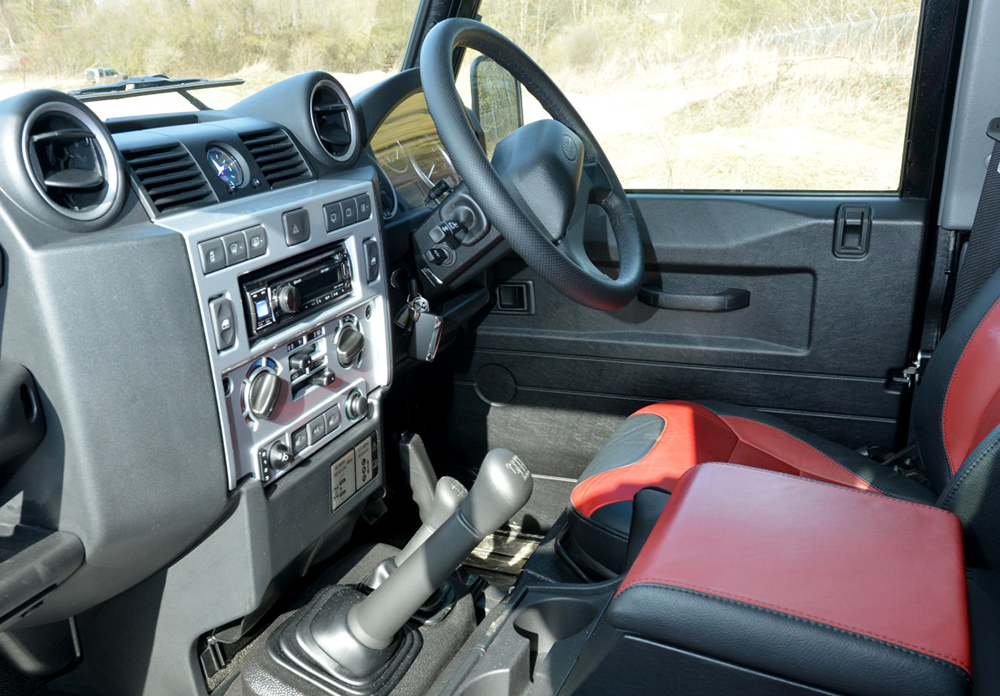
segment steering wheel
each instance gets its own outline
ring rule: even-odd
[[[577,111],[546,73],[523,51],[496,30],[472,19],[448,19],[437,24],[427,35],[420,51],[420,75],[430,114],[454,166],[490,222],[529,266],[559,291],[580,304],[602,310],[622,308],[637,295],[643,270],[643,253],[639,227],[625,193],[607,157]],[[495,61],[521,83],[553,118],[523,125],[498,143],[491,162],[481,146],[456,87],[453,58],[456,47],[473,49]],[[618,247],[619,275],[614,280],[595,266],[585,253],[584,238],[587,205],[598,204],[607,214]]]

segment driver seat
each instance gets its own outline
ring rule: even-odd
[[[970,564],[1000,568],[1000,312],[1000,272],[994,274],[951,322],[914,392],[913,431],[930,488],[857,452],[755,409],[714,402],[670,401],[647,406],[626,419],[584,471],[571,494],[566,533],[559,542],[570,559],[589,573],[601,577],[615,577],[625,571],[634,496],[643,489],[652,488],[670,493],[683,473],[705,462],[727,462],[787,473],[925,504],[937,505],[958,514],[966,533],[966,551]]]

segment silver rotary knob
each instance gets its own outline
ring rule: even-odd
[[[345,324],[339,333],[336,340],[336,348],[338,361],[342,367],[349,367],[357,363],[364,349],[365,341],[365,337],[361,330],[350,324]]]
[[[247,410],[253,417],[259,420],[267,420],[273,413],[277,405],[282,390],[282,380],[275,372],[269,369],[262,369],[249,376],[245,388],[245,394]]]

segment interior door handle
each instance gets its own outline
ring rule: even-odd
[[[689,294],[669,292],[652,286],[644,286],[639,289],[638,299],[645,304],[655,307],[665,309],[707,312],[724,312],[737,310],[750,306],[750,291],[731,288],[715,294]]]

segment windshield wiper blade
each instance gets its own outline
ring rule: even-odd
[[[171,78],[164,74],[130,78],[122,81],[105,85],[100,85],[73,90],[67,93],[83,101],[97,101],[127,98],[158,93],[178,93],[200,110],[209,110],[208,106],[188,92],[194,90],[232,86],[243,84],[244,80],[240,78],[223,78],[219,79],[199,78]]]

